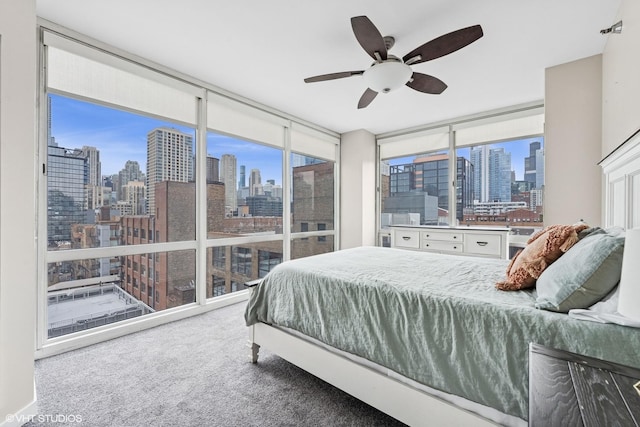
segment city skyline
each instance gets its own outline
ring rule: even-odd
[[[191,127],[78,100],[50,93],[51,103],[51,135],[60,147],[71,149],[87,146],[94,147],[100,151],[100,159],[103,176],[117,175],[124,167],[127,161],[137,161],[142,171],[147,174],[147,134],[154,129],[165,127],[172,128],[192,136],[195,141],[195,129]],[[255,168],[260,169],[264,179],[274,179],[278,185],[282,183],[282,152],[278,149],[251,142],[247,142],[230,136],[207,132],[207,155],[220,159],[224,153],[236,156],[238,166],[245,165],[248,170]],[[195,142],[192,152],[197,152]]]

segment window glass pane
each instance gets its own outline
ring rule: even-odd
[[[195,298],[195,251],[191,250],[177,251],[115,257],[48,263],[48,302],[47,306],[48,320],[48,337],[50,338],[84,330],[194,302]]]
[[[195,153],[195,129],[58,95],[50,95],[47,168],[47,225],[49,250],[78,249],[122,245],[132,245],[152,242],[155,233],[163,239],[154,240],[159,243],[195,239],[195,180],[193,172],[193,161]]]
[[[515,245],[525,242],[531,234],[543,227],[544,177],[544,139],[541,137],[521,139],[498,143],[478,145],[458,149],[457,205],[458,215],[461,224],[479,226],[507,226],[511,228],[510,242]]]
[[[256,234],[282,234],[283,195],[282,190],[282,150],[210,132],[209,131],[207,141],[207,232],[210,239],[251,235]]]
[[[330,235],[331,236],[324,236],[324,241],[317,238],[294,238],[291,242],[291,259],[294,259],[306,257],[313,255],[325,253],[334,251],[334,236]]]
[[[283,261],[282,241],[270,241],[230,246],[212,247],[207,249],[207,298],[218,296],[246,289],[243,283],[263,277],[276,265]]]
[[[446,151],[441,151],[424,154],[418,154],[413,156],[385,160],[381,162],[381,225],[384,229],[390,225],[447,225],[448,221],[449,198],[448,191],[448,155]]]
[[[293,233],[298,232],[322,230],[334,230],[334,162],[322,160],[304,155],[293,153],[291,157],[292,173],[292,209],[291,224]]]

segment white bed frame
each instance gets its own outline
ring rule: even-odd
[[[413,426],[427,425],[440,426],[452,425],[481,427],[498,425],[478,415],[460,408],[437,397],[433,396],[324,348],[280,329],[261,323],[250,326],[250,337],[249,342],[251,362],[257,363],[259,348],[262,346],[293,364],[334,386],[408,425]]]
[[[497,424],[492,421],[358,363],[314,343],[277,328],[259,322],[250,328],[250,337],[249,342],[251,362],[257,363],[259,348],[263,347],[295,365],[387,414],[410,426],[429,425],[492,426]],[[604,227],[619,226],[626,228],[640,227],[640,131],[638,131],[600,162],[604,177]]]

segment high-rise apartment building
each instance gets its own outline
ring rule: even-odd
[[[206,156],[206,180],[207,184],[220,182],[219,159],[211,156]]]
[[[87,159],[88,171],[88,184],[94,186],[102,186],[101,166],[100,157],[100,151],[96,147],[88,146],[83,146],[82,151],[84,155]]]
[[[151,215],[155,215],[155,184],[163,181],[188,182],[192,180],[193,172],[193,137],[175,129],[165,128],[157,128],[148,133],[147,140],[147,212]]]
[[[488,167],[489,183],[489,201],[496,202],[511,202],[511,153],[505,152],[504,148],[491,148],[489,151],[489,163]]]
[[[245,187],[246,187],[246,167],[245,165],[241,165],[240,168],[240,175],[238,184],[238,188],[239,190]]]
[[[544,184],[544,172],[545,168],[544,157],[544,150],[545,149],[541,148],[536,151],[536,165],[535,184],[535,188],[539,189],[543,188]]]
[[[389,183],[390,197],[394,197],[400,193],[419,191],[438,198],[438,207],[446,211],[449,211],[449,179],[448,175],[449,159],[447,154],[437,154],[417,157],[412,164],[394,165],[390,166],[390,179]],[[473,178],[473,167],[467,158],[458,157],[456,168],[457,206],[456,216],[460,221],[463,216],[463,210],[471,206],[473,202],[474,187]],[[387,213],[395,213],[397,212],[385,211]],[[390,201],[389,206],[395,203]]]
[[[130,181],[122,187],[123,197],[121,201],[128,203],[131,207],[129,215],[145,215],[145,199],[146,187],[143,181]]]
[[[493,148],[489,145],[480,145],[470,149],[470,161],[473,166],[473,178],[474,186],[473,199],[481,203],[501,201],[502,202],[507,202],[511,200],[511,184],[512,180],[511,157],[511,153],[505,152],[504,148]]]
[[[86,156],[81,149],[68,149],[58,146],[52,139],[48,147],[47,168],[47,195],[48,199],[47,206],[48,243],[50,247],[57,247],[60,242],[69,242],[71,238],[71,229],[73,224],[81,224],[86,222],[85,197],[85,187],[88,183],[88,164]]]
[[[485,202],[489,200],[489,170],[488,166],[489,162],[489,151],[490,147],[487,145],[481,145],[470,148],[470,161],[474,168],[473,174],[474,190],[473,199],[480,202]]]
[[[541,144],[538,140],[529,144],[529,156],[524,158],[524,180],[533,183],[537,188],[537,172],[538,164],[537,151],[541,149]]]
[[[83,146],[81,150],[87,161],[87,179],[85,195],[84,208],[86,210],[94,210],[104,205],[104,202],[102,198],[103,193],[102,188],[102,180],[101,171],[100,152],[96,147],[88,146]],[[107,205],[110,201],[106,201]]]
[[[118,178],[117,183],[118,184],[114,183],[116,190],[116,200],[124,200],[125,198],[123,190],[123,187],[127,184],[132,181],[138,181],[145,182],[145,176],[140,167],[139,163],[136,161],[128,160],[125,164],[123,169],[117,174]]]
[[[262,195],[263,193],[260,170],[255,168],[251,170],[249,178],[249,192],[250,196]]]
[[[236,181],[237,173],[237,160],[234,154],[223,154],[221,158],[220,177],[225,186],[225,215],[231,215],[236,211],[238,206],[237,201]]]

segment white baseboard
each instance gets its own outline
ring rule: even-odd
[[[20,410],[15,413],[11,414],[7,414],[4,418],[0,420],[0,427],[19,427],[28,422],[36,419],[37,415],[37,400],[34,392],[34,400],[26,406]]]

